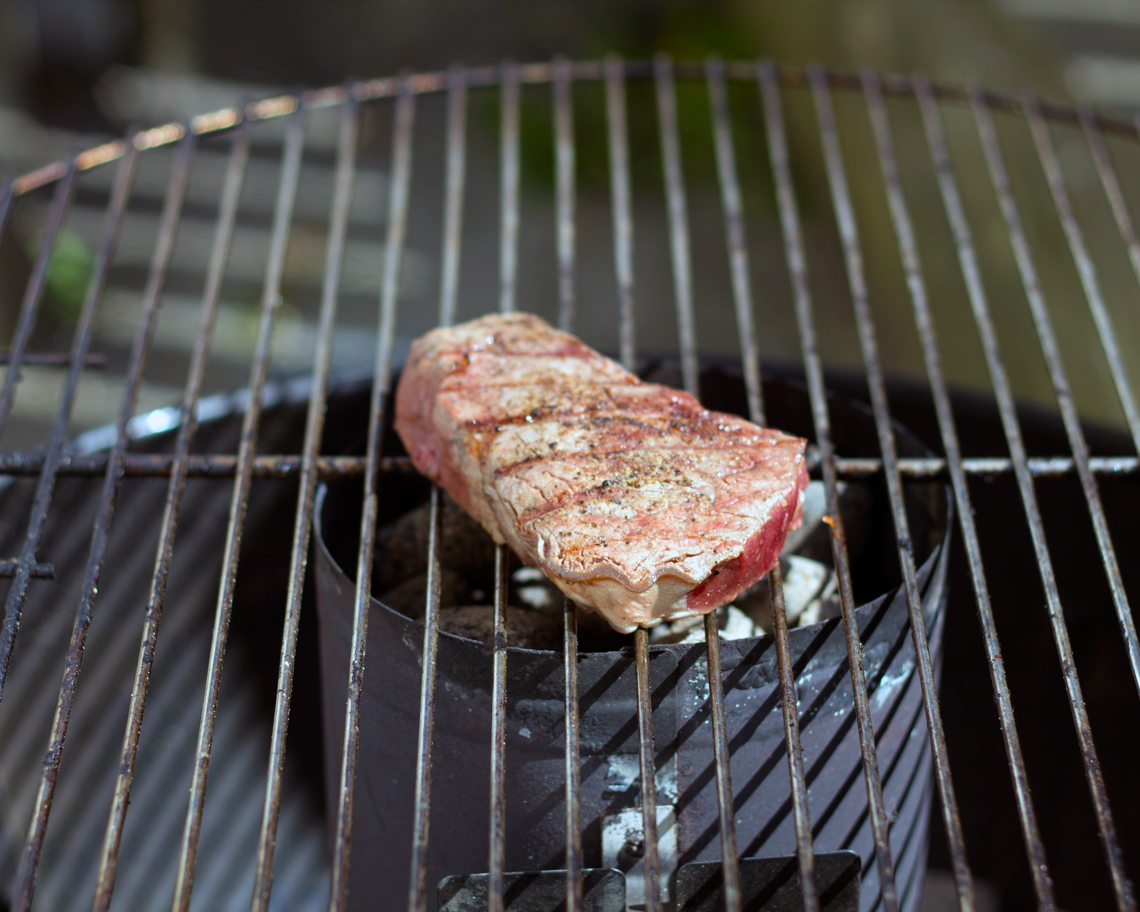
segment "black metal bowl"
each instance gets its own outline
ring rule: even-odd
[[[867,515],[849,520],[866,531],[852,557],[860,634],[902,907],[915,910],[921,895],[931,797],[929,748],[904,596],[898,586],[897,553],[881,481],[868,481]],[[398,908],[405,901],[410,860],[423,625],[373,598],[368,630],[350,890],[354,908]],[[879,895],[843,628],[837,619],[790,631],[816,852],[854,851],[861,861],[861,908],[873,909]],[[492,662],[485,644],[441,631],[438,649],[428,883],[487,870],[488,846]],[[554,651],[511,648],[508,659],[506,870],[533,873],[561,869],[565,853],[563,657]],[[688,863],[720,860],[706,660],[702,645],[660,645],[649,649],[663,870],[675,872]],[[738,845],[743,859],[791,855],[795,840],[773,640],[766,635],[721,643]],[[634,881],[641,865],[627,852],[615,851],[626,819],[639,805],[636,700],[632,648],[580,654],[583,862],[593,868],[619,867]],[[355,561],[360,496],[351,486],[329,485],[319,493],[315,524],[326,771],[340,768],[354,585],[342,567]],[[931,654],[940,663],[949,529],[946,493],[938,482],[906,486]],[[767,380],[764,392],[770,423],[790,432],[812,437],[806,391],[793,381]],[[832,417],[837,448],[850,457],[878,453],[873,421],[865,408],[833,398]],[[702,377],[703,400],[711,407],[742,412],[743,388],[738,376],[711,368]],[[927,455],[926,450],[902,428],[895,428],[901,455]],[[409,494],[409,479],[402,477],[392,495],[404,506],[427,493]],[[327,806],[335,809],[336,781],[326,774]],[[641,891],[631,883],[628,901],[638,902]]]

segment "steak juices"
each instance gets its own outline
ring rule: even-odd
[[[413,343],[397,389],[395,426],[417,469],[446,490],[500,544],[508,544],[525,563],[540,568],[570,599],[601,614],[620,632],[707,612],[728,603],[775,565],[788,532],[800,525],[802,495],[808,480],[803,457],[806,441],[723,413],[707,411],[688,393],[644,382],[573,337],[528,314],[490,315],[458,326],[433,330]]]

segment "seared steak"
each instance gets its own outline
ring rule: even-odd
[[[706,411],[690,394],[642,381],[571,336],[528,314],[487,316],[456,327],[433,330],[413,344],[396,393],[396,429],[418,469],[449,492],[500,543],[508,543],[525,562],[537,566],[575,602],[599,612],[621,632],[707,611],[729,602],[773,567],[788,532],[800,523],[801,495],[808,481],[803,458],[805,441],[727,414]]]

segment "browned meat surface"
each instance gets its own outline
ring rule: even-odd
[[[726,414],[707,411],[688,393],[641,381],[610,360],[530,314],[488,316],[459,326],[432,331],[414,343],[396,393],[396,428],[418,469],[443,487],[501,543],[509,544],[524,561],[540,568],[570,599],[599,612],[622,631],[709,611],[728,602],[772,568],[787,534],[800,520],[800,499],[807,480],[803,459],[805,441]]]

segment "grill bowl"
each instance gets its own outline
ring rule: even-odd
[[[895,549],[880,483],[864,482],[871,488],[867,516],[845,518],[848,528],[866,528],[863,547],[854,552],[861,580],[874,580],[880,591],[862,596],[857,612],[885,797],[899,837],[892,843],[904,910],[917,908],[925,859],[930,799],[930,759],[904,597],[889,572]],[[376,896],[406,896],[414,802],[414,778],[424,626],[372,598],[367,654],[380,657],[366,670],[360,720],[359,801],[354,821],[351,907],[371,908]],[[428,865],[429,890],[444,877],[484,872],[488,855],[492,655],[485,644],[440,631],[433,756],[432,829]],[[863,863],[861,909],[874,908],[879,891],[842,624],[836,619],[790,631],[804,754],[814,806],[827,809],[815,820],[817,852],[855,850]],[[507,664],[507,871],[561,870],[565,856],[564,679],[560,652],[511,647]],[[675,865],[719,859],[716,788],[704,645],[650,646],[658,801],[666,847],[675,828]],[[741,858],[793,854],[795,841],[773,638],[766,636],[722,642],[722,666]],[[632,642],[628,649],[580,654],[583,844],[586,867],[609,867],[614,859],[603,854],[603,828],[622,809],[639,808],[636,686]],[[344,726],[343,692],[348,678],[355,584],[341,567],[354,556],[360,496],[347,485],[332,485],[318,495],[315,524],[326,770],[339,770]],[[924,609],[934,661],[940,662],[949,528],[944,488],[935,482],[908,485]],[[807,392],[793,381],[768,380],[764,393],[773,424],[793,433],[811,434]],[[834,430],[845,452],[874,454],[874,420],[853,401],[832,401]],[[721,369],[708,369],[701,378],[708,407],[742,409],[742,380]],[[929,455],[911,435],[896,426],[903,455]],[[327,807],[335,809],[338,781],[326,776]]]

